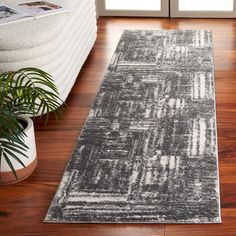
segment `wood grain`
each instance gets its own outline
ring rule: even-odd
[[[44,126],[36,120],[35,124],[38,156],[39,161],[37,169],[30,178],[18,184],[0,187],[0,235],[30,235],[47,235],[112,236],[134,235],[139,236],[161,236],[165,235],[170,236],[221,236],[236,236],[236,230],[236,113],[236,21],[228,19],[180,19],[118,18],[106,17],[98,19],[98,37],[96,43],[75,84],[71,93],[66,102],[68,106],[64,110],[60,124],[56,124],[55,120],[52,116],[48,126]],[[53,197],[73,148],[84,123],[110,60],[121,34],[124,29],[203,29],[213,30],[214,48],[215,72],[219,154],[220,179],[221,183],[222,224],[206,225],[158,225],[124,224],[120,225],[88,224],[46,224],[42,222],[48,207]]]

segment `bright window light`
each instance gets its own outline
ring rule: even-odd
[[[134,10],[149,11],[153,10],[154,11],[160,11],[161,9],[161,0],[107,0],[105,1],[106,5],[106,9],[109,10]]]
[[[234,0],[179,0],[179,11],[233,11],[234,5]]]

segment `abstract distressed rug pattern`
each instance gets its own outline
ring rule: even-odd
[[[220,223],[220,207],[217,150],[214,84],[212,45],[212,32],[200,30],[169,30],[165,31],[124,31],[121,38],[85,125],[79,139],[74,152],[65,172],[61,183],[48,211],[45,222],[95,223]]]

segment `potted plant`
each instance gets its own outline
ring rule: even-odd
[[[35,168],[37,163],[36,154],[34,131],[33,123],[30,117],[35,116],[42,116],[44,113],[45,123],[47,123],[49,115],[52,110],[57,119],[60,113],[61,112],[57,109],[62,103],[59,97],[59,94],[52,78],[48,73],[36,68],[24,68],[16,71],[12,71],[0,74],[0,185],[5,184],[9,184],[21,181],[30,175]]]

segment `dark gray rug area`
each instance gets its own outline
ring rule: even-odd
[[[83,129],[71,159],[66,169],[60,185],[48,211],[45,222],[92,223],[220,223],[220,207],[217,150],[213,62],[212,49],[212,32],[200,30],[167,30],[165,31],[124,31],[121,38],[85,125]]]

